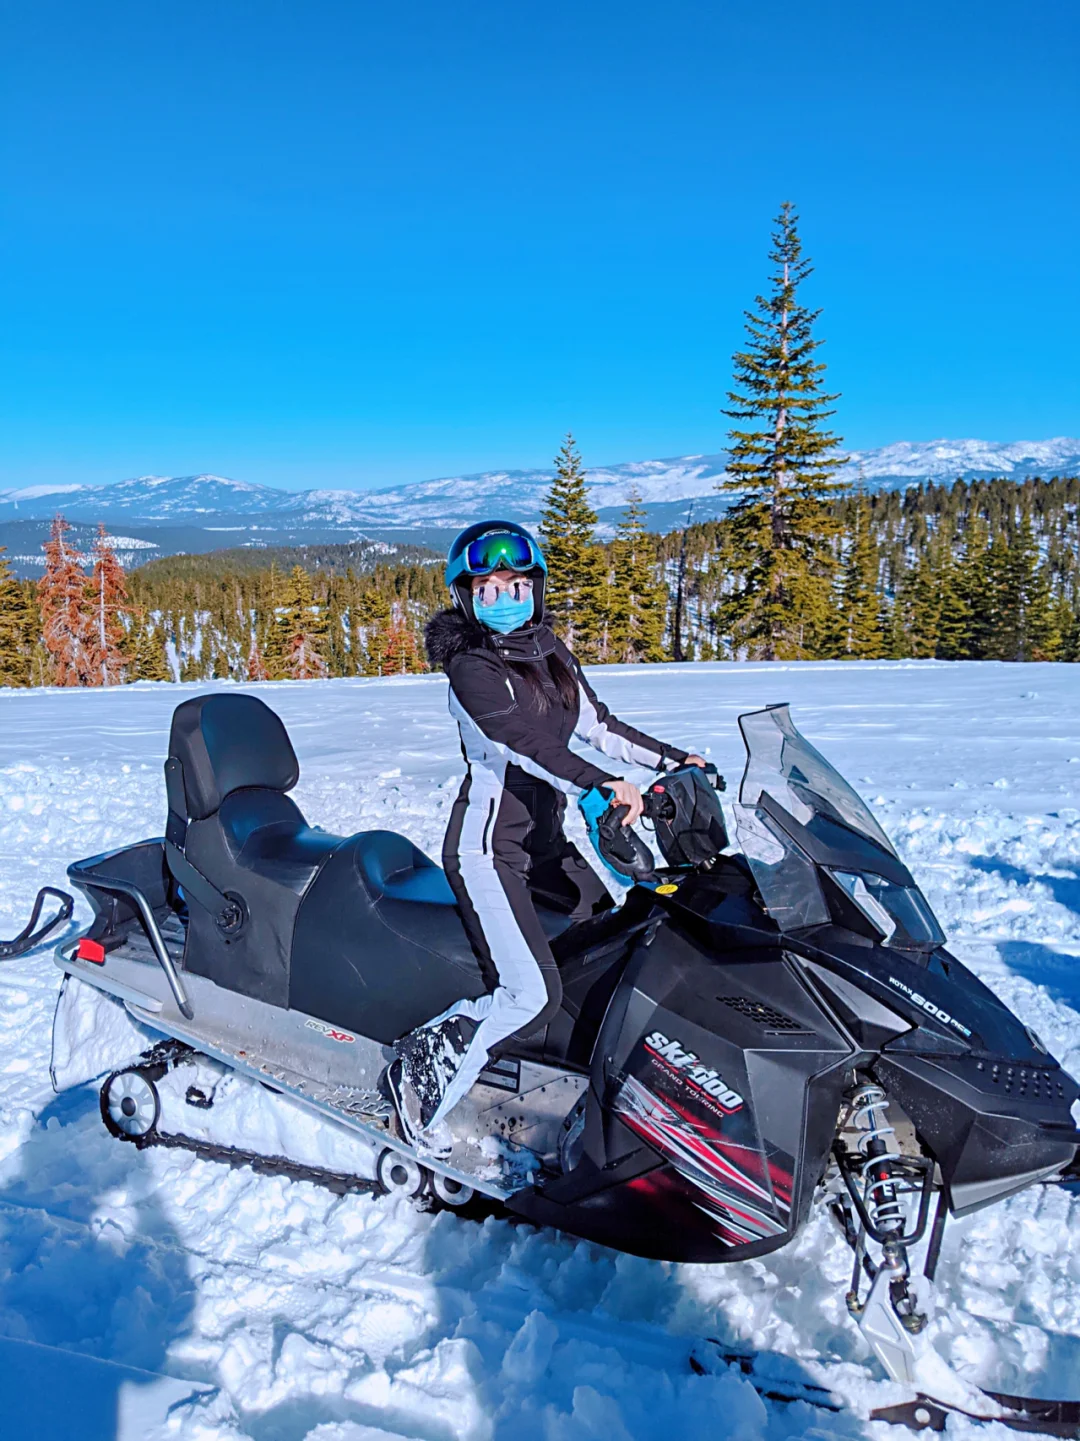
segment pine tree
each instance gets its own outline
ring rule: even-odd
[[[612,549],[596,543],[587,549],[581,564],[574,653],[582,663],[601,664],[609,663],[613,657],[613,642],[614,574]]]
[[[327,594],[325,615],[327,635],[326,652],[328,672],[331,676],[340,677],[350,674],[350,658],[346,642],[345,607],[346,584],[338,577],[330,575],[327,580]]]
[[[4,548],[0,546],[0,686],[25,686],[30,683],[34,622],[28,598],[23,587],[11,573],[10,568],[4,557]]]
[[[839,439],[823,427],[836,396],[821,391],[824,364],[813,359],[820,342],[811,335],[818,314],[799,303],[797,290],[813,271],[808,259],[803,257],[794,208],[786,201],[777,217],[769,259],[774,263],[770,295],[756,297],[756,311],[746,311],[748,346],[734,356],[736,389],[729,392],[727,415],[737,422],[751,422],[752,428],[732,428],[728,479],[718,488],[738,494],[729,513],[732,538],[742,574],[740,584],[721,606],[720,623],[736,651],[760,659],[792,659],[812,655],[828,629],[832,574],[836,566],[831,547],[839,525],[826,502],[840,488],[833,482]]]
[[[1071,606],[1062,598],[1068,615],[1059,622],[1061,628],[1062,642],[1059,660],[1080,663],[1080,598]]]
[[[990,544],[989,529],[982,517],[977,515],[968,521],[963,548],[956,566],[955,588],[963,613],[962,637],[958,643],[950,640],[950,648],[956,650],[956,656],[947,658],[982,659],[987,655],[990,630],[994,620],[996,586],[991,585]]]
[[[624,516],[618,525],[613,550],[613,576],[610,605],[611,613],[610,659],[617,663],[664,660],[663,645],[667,591],[653,579],[647,532],[644,526],[645,513],[639,489],[631,487]]]
[[[596,632],[597,617],[590,613],[590,580],[595,601],[595,577],[589,575],[590,565],[596,562],[593,533],[598,517],[589,504],[584,469],[573,436],[568,433],[555,460],[556,476],[546,496],[541,518],[540,535],[548,568],[546,587],[546,605],[567,645],[574,650],[580,650],[582,637]]]
[[[89,590],[92,619],[92,641],[90,662],[97,677],[96,684],[107,686],[119,683],[123,678],[126,655],[127,633],[121,618],[129,610],[124,571],[109,541],[104,524],[99,524],[93,551],[93,568]]]
[[[385,635],[379,662],[380,666],[379,674],[386,675],[422,673],[426,668],[421,653],[415,628],[409,623],[400,606],[394,608],[394,613]]]
[[[1041,562],[1039,551],[1033,532],[1030,513],[1025,512],[1010,544],[1006,546],[998,570],[999,610],[991,641],[991,649],[995,658],[1017,661],[1053,659],[1061,645],[1061,635],[1056,631],[1051,582],[1046,568]]]
[[[272,680],[284,679],[288,674],[286,635],[287,617],[278,614],[282,593],[282,582],[275,563],[273,561],[265,577],[265,584],[262,589],[260,614],[261,624],[261,641],[258,646],[265,675],[261,678]]]
[[[171,682],[173,677],[165,648],[163,627],[154,627],[148,620],[136,631],[134,654],[132,667],[134,679],[163,682]]]
[[[681,534],[681,539],[676,569],[676,585],[673,606],[671,650],[672,661],[682,663],[686,658],[683,642],[683,623],[687,590],[688,534],[694,510],[694,501],[690,500],[685,522]]]
[[[323,678],[327,675],[327,664],[323,654],[326,642],[326,623],[314,603],[311,576],[301,565],[292,567],[285,591],[285,613],[283,619],[285,642],[285,662],[288,675],[295,680]]]
[[[962,567],[954,555],[952,544],[943,541],[937,551],[938,614],[937,637],[935,653],[938,659],[958,660],[968,658],[972,610],[966,591]]]
[[[269,677],[268,669],[259,645],[256,631],[252,629],[247,664],[247,678],[251,681],[266,681]]]
[[[49,680],[61,687],[100,684],[100,673],[94,665],[94,646],[93,619],[88,602],[88,579],[82,567],[84,557],[67,542],[66,537],[71,527],[59,513],[52,522],[49,541],[45,545],[45,571],[38,585],[38,596],[42,619],[42,640],[49,659]]]
[[[387,595],[376,583],[370,582],[358,593],[355,604],[355,622],[353,632],[353,651],[356,657],[357,673],[366,676],[377,676],[393,672],[383,668],[387,663],[386,651],[392,620],[391,604]]]
[[[839,643],[836,648],[837,655],[853,659],[872,659],[882,656],[885,645],[882,622],[881,602],[878,590],[880,561],[869,523],[869,508],[864,490],[860,489],[856,496],[852,519],[852,530],[839,592]]]

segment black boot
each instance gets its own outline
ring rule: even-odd
[[[453,1143],[448,1129],[443,1122],[432,1132],[431,1123],[447,1089],[460,1067],[476,1029],[475,1023],[466,1018],[452,1017],[435,1025],[419,1028],[399,1040],[394,1046],[398,1061],[392,1066],[388,1077],[397,1102],[400,1119],[409,1137],[418,1148],[448,1155]]]

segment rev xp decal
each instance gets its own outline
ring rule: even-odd
[[[351,1034],[314,1019],[308,1019],[305,1024],[307,1029],[314,1030],[329,1040],[347,1044],[355,1042],[355,1037]]]
[[[645,1051],[658,1061],[674,1070],[688,1086],[701,1092],[712,1100],[726,1113],[734,1113],[743,1107],[744,1099],[738,1092],[730,1088],[716,1070],[702,1063],[696,1054],[684,1048],[678,1040],[672,1039],[658,1031],[654,1031],[644,1038]]]

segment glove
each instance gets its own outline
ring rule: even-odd
[[[628,807],[611,805],[611,795],[601,787],[593,787],[581,794],[578,802],[591,841],[605,866],[623,886],[655,877],[655,864],[651,851],[631,828],[621,823]]]

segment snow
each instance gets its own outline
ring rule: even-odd
[[[787,1250],[728,1267],[673,1266],[639,1260],[529,1226],[422,1213],[402,1199],[343,1196],[160,1149],[138,1152],[105,1134],[92,1082],[55,1096],[49,1081],[50,1030],[60,978],[48,948],[0,967],[0,1425],[10,1441],[139,1441],[170,1437],[186,1441],[373,1441],[380,1436],[445,1441],[640,1441],[679,1433],[757,1441],[880,1434],[857,1414],[896,1399],[845,1314],[850,1253],[820,1215]],[[911,662],[606,668],[593,678],[617,714],[667,739],[704,750],[736,784],[742,766],[735,716],[768,702],[790,700],[795,721],[865,796],[927,893],[956,949],[1076,1075],[1080,1066],[1080,724],[1075,667]],[[199,687],[142,684],[109,691],[0,691],[0,936],[20,929],[39,884],[62,884],[69,860],[162,832],[165,808],[161,768],[172,707]],[[927,1341],[966,1379],[998,1389],[1080,1397],[1080,1199],[1045,1187],[949,1225]],[[436,855],[462,766],[441,677],[249,686],[283,715],[302,763],[296,798],[310,818],[329,829],[396,828]],[[852,1400],[853,1413],[837,1417],[765,1403],[739,1375],[693,1376],[688,1350],[705,1335],[759,1348],[776,1368],[828,1385]],[[320,1156],[316,1123],[281,1110],[282,1101],[233,1077],[225,1099],[238,1127],[273,1127]],[[67,1054],[85,1067],[88,1033],[71,1033]]]

